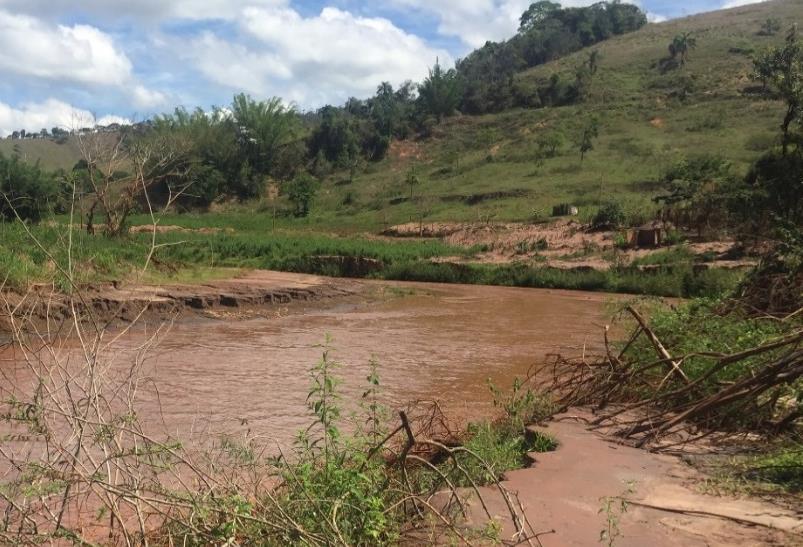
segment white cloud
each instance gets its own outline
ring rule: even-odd
[[[134,106],[145,109],[149,109],[165,105],[167,101],[167,97],[162,92],[150,90],[142,85],[138,84],[131,88],[130,93]]]
[[[89,84],[121,85],[131,78],[132,65],[126,55],[116,49],[110,36],[93,27],[85,25],[66,26],[62,25],[50,25],[32,17],[0,11],[0,69],[5,73],[14,73],[42,78],[79,82]]]
[[[0,0],[0,7],[6,7],[15,11],[32,14],[45,18],[80,12],[94,17],[118,21],[122,18],[130,18],[157,21],[172,19],[198,20],[215,19],[229,20],[237,18],[242,9],[249,6],[264,7],[272,7],[284,4],[284,0],[136,0],[132,1],[110,0]]]
[[[62,101],[52,98],[40,103],[26,103],[17,108],[12,107],[0,101],[0,137],[5,137],[14,131],[22,129],[33,132],[45,128],[59,127],[65,129],[75,129],[89,126],[93,126],[97,123],[104,125],[111,123],[131,124],[129,119],[117,116],[107,116],[97,119],[95,115],[86,110],[76,108]]]
[[[93,87],[99,86],[121,88],[137,108],[151,108],[165,103],[165,96],[159,92],[149,90],[137,82],[133,74],[133,66],[126,54],[117,48],[111,36],[94,27],[87,25],[68,26],[51,24],[31,16],[14,14],[0,10],[0,70],[8,80],[13,75],[53,82],[78,84]]]
[[[331,7],[325,8],[316,16],[304,17],[286,4],[272,9],[250,7],[243,10],[239,23],[242,34],[236,42],[227,41],[211,33],[205,33],[194,42],[191,55],[197,67],[206,77],[223,86],[260,95],[278,95],[307,107],[342,101],[351,96],[362,96],[373,93],[381,80],[397,84],[407,79],[420,80],[438,57],[445,66],[453,62],[447,51],[430,48],[421,38],[400,29],[387,19],[362,17]]]
[[[456,36],[469,46],[476,47],[482,46],[488,40],[497,41],[511,37],[518,27],[521,15],[530,4],[530,0],[392,0],[399,6],[411,8],[435,14],[439,20],[438,33],[450,36]]]

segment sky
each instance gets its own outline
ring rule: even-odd
[[[504,40],[515,33],[519,17],[532,0],[4,0],[0,4],[0,138],[16,129],[71,128],[100,123],[139,121],[181,105],[187,108],[227,105],[235,93],[244,92],[258,98],[278,96],[304,110],[372,95],[380,82],[420,81],[437,59],[447,66],[488,40]],[[646,11],[652,22],[750,3],[758,0],[630,0]],[[563,6],[589,5],[593,0],[563,0]]]

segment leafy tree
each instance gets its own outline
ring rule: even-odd
[[[59,186],[53,174],[46,172],[39,167],[38,163],[34,164],[25,163],[17,154],[7,158],[0,151],[0,219],[11,220],[18,218],[35,222],[40,220],[43,214],[57,206],[60,199]]]
[[[298,115],[293,107],[285,106],[280,99],[275,97],[265,101],[257,101],[244,94],[239,94],[234,97],[231,107],[232,114],[236,123],[240,145],[247,155],[250,166],[258,174],[267,175],[271,173],[285,147],[296,139],[300,127]]]
[[[599,137],[599,121],[595,118],[591,117],[581,130],[577,143],[577,147],[581,155],[581,162],[583,162],[587,153],[594,150],[594,141]]]
[[[782,100],[786,101],[786,113],[781,125],[783,155],[787,154],[793,139],[792,130],[793,123],[801,119],[801,105],[803,105],[803,50],[798,39],[797,27],[793,26],[790,30],[782,47],[773,47],[754,61],[754,76],[762,81],[771,85]]]
[[[452,115],[460,104],[462,97],[462,87],[456,69],[451,69],[445,72],[437,60],[435,66],[429,70],[429,75],[419,86],[419,100],[424,111],[436,118],[439,123],[442,121],[443,117]]]
[[[360,148],[359,124],[357,119],[343,110],[332,106],[325,106],[319,112],[321,122],[313,131],[309,139],[309,153],[314,157],[321,153],[327,161],[340,167],[346,167],[351,159],[359,154]]]
[[[552,15],[556,12],[561,9],[561,4],[544,0],[538,2],[532,3],[524,13],[520,16],[520,23],[519,32],[526,32],[531,30],[548,19]]]
[[[294,213],[296,217],[304,217],[308,216],[313,201],[319,187],[319,181],[308,173],[301,172],[290,181],[284,184],[283,191],[295,208]]]
[[[656,202],[665,204],[666,212],[673,220],[676,225],[696,229],[701,235],[705,228],[724,228],[733,222],[729,212],[732,207],[735,189],[739,182],[732,172],[732,165],[721,157],[709,155],[700,155],[682,160],[670,167],[662,176],[660,181],[665,193],[655,198]]]
[[[621,205],[617,202],[609,202],[602,205],[592,220],[592,228],[596,230],[609,229],[615,229],[621,227],[626,222],[626,217]]]
[[[551,158],[557,156],[563,146],[564,146],[566,139],[565,135],[560,131],[555,130],[539,136],[535,143],[541,156]]]
[[[598,72],[601,56],[598,50],[593,50],[588,55],[584,63],[577,69],[574,87],[570,94],[573,102],[584,100],[590,93],[594,77]]]
[[[410,199],[412,202],[414,195],[414,187],[420,184],[420,180],[417,173],[416,167],[412,166],[407,172],[405,182],[410,188]]]
[[[599,66],[602,57],[599,50],[596,49],[589,52],[586,62],[586,66],[589,73],[593,76],[597,74]]]
[[[184,159],[184,168],[181,172],[185,181],[163,180],[163,192],[166,185],[192,182],[192,189],[186,192],[179,201],[186,206],[206,207],[218,198],[231,197],[243,200],[258,196],[262,190],[259,176],[253,170],[247,150],[243,148],[239,135],[240,131],[235,121],[229,113],[219,108],[207,112],[199,108],[191,112],[179,107],[173,113],[155,117],[152,122],[151,134],[179,137],[188,144],[187,155]]]
[[[684,32],[675,36],[672,42],[669,46],[669,51],[670,55],[673,60],[679,60],[680,66],[683,67],[689,59],[690,52],[697,48],[697,39],[693,36],[691,32]]]
[[[781,21],[776,18],[768,18],[762,23],[761,28],[758,34],[764,36],[773,36],[779,32],[782,28]]]

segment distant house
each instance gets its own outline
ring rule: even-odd
[[[662,222],[657,221],[649,223],[637,228],[633,231],[632,242],[633,246],[637,248],[653,248],[660,247],[663,243],[667,229],[667,225]]]

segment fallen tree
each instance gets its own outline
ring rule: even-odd
[[[799,313],[790,314],[784,318],[765,318],[776,323],[779,335],[756,345],[731,352],[701,350],[673,355],[640,312],[631,306],[625,309],[636,323],[632,333],[617,350],[609,341],[606,327],[606,353],[602,356],[568,359],[558,356],[548,366],[540,368],[531,376],[541,389],[553,392],[558,407],[592,406],[598,417],[592,424],[638,446],[644,446],[681,432],[683,443],[717,433],[736,433],[755,432],[774,435],[792,430],[803,415],[799,386],[803,373],[803,327],[797,321]],[[651,347],[655,358],[645,360],[645,347]]]

